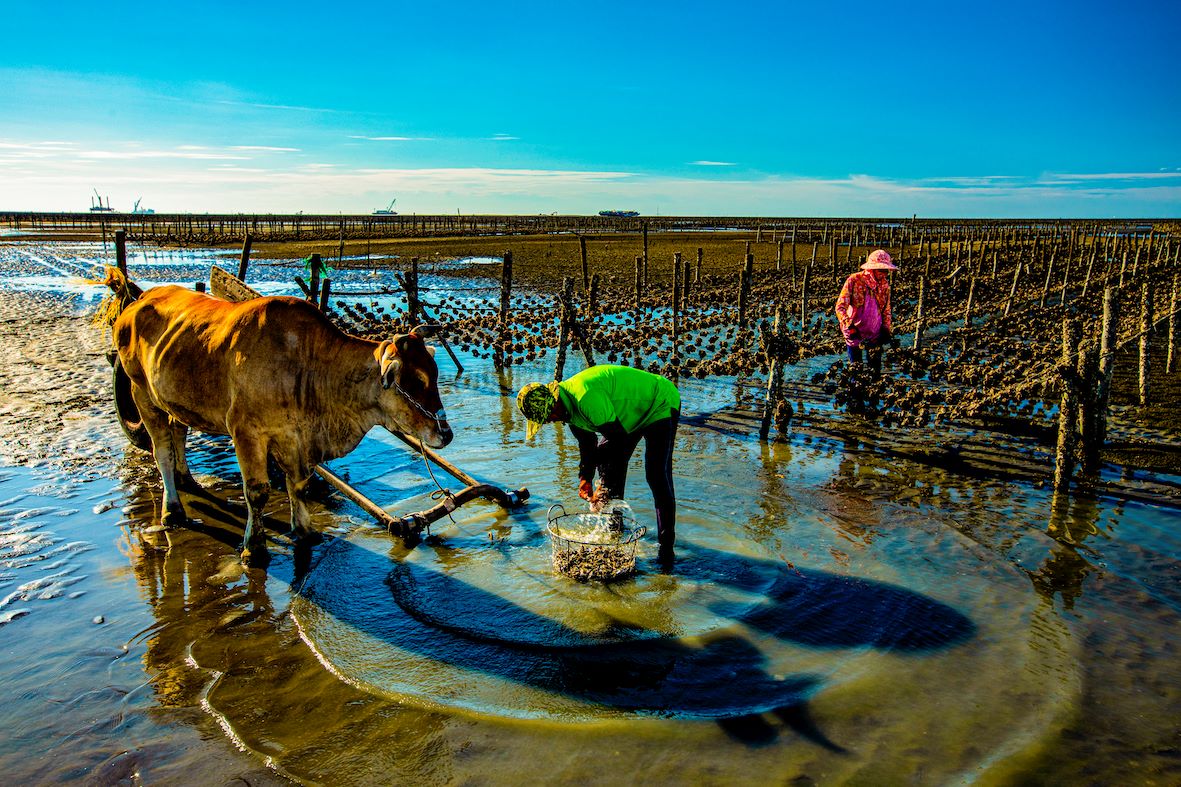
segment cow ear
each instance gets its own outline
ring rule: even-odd
[[[383,388],[388,389],[395,383],[401,367],[401,360],[398,356],[396,342],[382,341],[375,352],[379,365]]]
[[[399,334],[394,337],[392,342],[398,354],[405,354],[408,348],[408,344],[412,341],[416,339],[421,342],[421,339],[417,336],[413,334]]]

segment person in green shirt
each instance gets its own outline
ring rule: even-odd
[[[642,438],[645,443],[645,474],[654,499],[661,560],[671,560],[675,534],[676,504],[672,470],[672,453],[680,412],[680,395],[675,385],[664,377],[631,367],[597,364],[564,381],[547,384],[528,383],[518,393],[517,405],[528,421],[526,438],[530,439],[546,422],[567,422],[580,448],[579,495],[590,502],[624,497],[629,460]],[[601,478],[598,491],[592,486],[597,469]]]

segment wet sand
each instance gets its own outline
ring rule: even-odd
[[[573,782],[814,783],[1175,783],[1181,776],[1174,721],[1181,716],[1180,544],[1174,509],[1140,503],[1130,491],[1166,495],[1176,477],[1108,473],[1111,495],[1054,509],[1046,492],[1019,474],[977,477],[896,444],[812,405],[787,441],[765,447],[727,428],[751,416],[724,408],[728,392],[685,383],[698,412],[688,414],[677,457],[682,536],[677,575],[661,578],[645,554],[635,583],[595,588],[560,582],[548,570],[544,507],[570,498],[576,461],[573,441],[555,429],[528,447],[505,391],[546,372],[539,366],[498,377],[473,359],[471,374],[445,381],[444,399],[462,431],[455,461],[487,478],[529,485],[536,501],[520,514],[476,504],[435,528],[436,538],[409,550],[339,500],[315,508],[315,526],[329,537],[302,572],[283,537],[284,505],[270,505],[272,563],[262,572],[237,565],[241,496],[228,442],[196,435],[189,446],[194,470],[210,495],[185,497],[194,522],[186,529],[158,532],[159,486],[148,458],[128,447],[112,416],[104,346],[79,299],[8,291],[0,299],[0,641],[5,645],[2,766],[13,783],[330,783]],[[372,496],[405,511],[423,508],[433,487],[413,457],[374,437],[339,467]],[[651,517],[637,466],[632,483],[638,516]],[[982,437],[984,457],[1005,452]],[[1041,447],[1021,445],[1036,466]]]

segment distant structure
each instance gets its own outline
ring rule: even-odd
[[[148,215],[155,213],[154,209],[145,207],[141,209],[140,204],[143,198],[141,197],[135,200],[132,212],[133,214]]]
[[[599,215],[603,217],[611,217],[626,218],[637,217],[641,214],[637,211],[631,210],[604,210],[599,212]]]
[[[109,196],[107,197],[106,204],[104,205],[102,196],[94,189],[94,197],[92,197],[92,206],[88,209],[92,212],[113,212],[113,208],[110,207],[109,202]],[[95,202],[95,198],[97,198],[97,203]]]
[[[397,215],[397,212],[393,210],[393,208],[396,202],[396,198],[394,198],[385,209],[378,209],[373,211],[373,215]]]

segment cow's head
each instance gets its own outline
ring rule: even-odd
[[[416,437],[430,448],[442,448],[452,441],[453,433],[448,423],[438,389],[438,368],[435,362],[433,348],[427,347],[417,328],[410,333],[395,336],[392,340],[381,342],[374,353],[379,363],[382,391],[380,399],[386,428]]]

